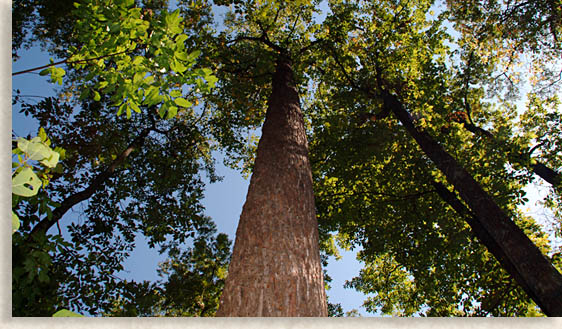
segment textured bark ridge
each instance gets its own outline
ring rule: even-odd
[[[327,306],[319,251],[318,232],[307,143],[298,93],[294,85],[290,61],[282,56],[278,61],[261,138],[258,145],[256,161],[247,196],[241,215],[229,271],[217,316],[253,316],[257,317],[280,316],[292,317],[299,316],[327,316]]]
[[[383,93],[385,107],[390,108],[425,153],[445,175],[450,183],[454,185],[461,197],[468,205],[475,215],[469,223],[492,254],[501,262],[504,267],[547,316],[562,316],[562,276],[520,228],[511,220],[463,167],[438,144],[431,136],[415,127],[412,118],[397,97],[387,92]],[[440,193],[447,201],[451,200],[445,193]],[[456,209],[455,202],[451,205]]]

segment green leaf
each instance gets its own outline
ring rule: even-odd
[[[51,317],[83,317],[85,316],[68,310],[67,309],[63,309],[58,311]]]
[[[218,79],[218,78],[212,75],[206,77],[207,82],[210,88],[214,88]]]
[[[141,113],[141,111],[139,107],[136,102],[130,102],[129,106],[130,104],[130,106],[135,112],[140,113]]]
[[[40,161],[40,163],[44,165],[49,168],[53,168],[56,167],[60,157],[60,154],[57,152],[50,150],[51,152],[51,156]]]
[[[182,95],[182,91],[177,89],[175,89],[171,91],[170,94],[171,97],[181,97]]]
[[[143,62],[144,58],[145,57],[139,56],[135,56],[135,57],[132,63],[133,66],[137,66],[141,64]]]
[[[188,38],[189,37],[185,34],[179,34],[175,39],[176,45],[179,47],[177,48],[183,49],[184,43]]]
[[[20,222],[18,217],[12,210],[12,234],[18,230],[20,226]]]
[[[43,270],[39,272],[38,277],[39,282],[48,282],[49,280],[49,278],[47,274],[46,275],[46,271]]]
[[[170,119],[176,116],[178,108],[175,106],[169,106],[168,109],[167,115],[167,119]]]
[[[178,51],[174,52],[174,57],[175,57],[180,60],[184,61],[188,61],[188,56],[186,52],[182,51]]]
[[[38,137],[40,138],[41,142],[47,142],[48,139],[45,131],[43,127],[42,126],[39,130]]]
[[[20,172],[12,179],[12,193],[18,195],[22,196],[29,197],[36,195],[41,185],[41,181],[34,172],[30,168],[26,167]]]
[[[149,106],[152,106],[157,104],[161,102],[162,101],[162,97],[159,93],[159,88],[155,86],[151,86],[146,90],[144,103]]]
[[[27,154],[30,159],[33,160],[39,161],[46,166],[51,168],[55,166],[59,158],[59,154],[51,149],[41,141],[41,137],[35,137],[30,141],[20,137],[17,143],[19,149]]]
[[[165,103],[163,103],[160,107],[158,111],[158,113],[161,119],[162,118],[163,118],[167,111],[167,104]]]
[[[182,32],[182,29],[180,28],[181,18],[179,15],[180,13],[179,9],[178,9],[173,12],[165,17],[166,28],[174,35]]]
[[[192,103],[187,100],[183,98],[177,98],[175,99],[174,100],[175,104],[182,107],[187,108],[191,107]]]
[[[84,89],[81,93],[79,97],[79,100],[82,101],[88,98],[89,97],[90,91],[89,89]]]
[[[134,74],[133,79],[133,83],[136,84],[141,81],[143,80],[145,73],[146,72],[138,72]]]
[[[185,72],[187,69],[187,67],[180,62],[178,61],[174,58],[170,64],[171,69],[176,72],[181,73]]]
[[[117,113],[117,116],[120,116],[125,108],[126,106],[126,104],[124,103],[120,105]]]
[[[50,75],[51,69],[49,68],[47,68],[39,72],[39,75],[44,76],[48,75],[49,73]]]
[[[188,55],[187,60],[188,62],[192,62],[193,61],[198,57],[200,56],[201,52],[202,51],[196,50],[192,52]]]
[[[150,75],[151,76],[147,76],[144,80],[144,83],[148,85],[152,84],[154,81],[154,76]]]

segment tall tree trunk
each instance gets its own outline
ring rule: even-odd
[[[237,231],[233,253],[217,316],[254,316],[258,317],[277,316],[327,316],[327,306],[319,250],[319,242],[311,173],[308,155],[308,147],[298,93],[294,83],[291,61],[286,57],[280,54],[273,77],[271,94],[259,144],[253,173]]]
[[[450,183],[454,185],[463,200],[468,204],[476,218],[481,219],[476,224],[481,224],[481,228],[486,234],[480,234],[483,238],[489,240],[487,246],[492,254],[501,262],[505,264],[507,262],[513,266],[504,267],[543,311],[547,316],[562,316],[562,276],[527,236],[499,207],[495,202],[480,186],[467,171],[430,136],[414,126],[412,118],[397,97],[383,90],[383,98],[386,109],[392,111],[416,141],[424,152],[446,176]]]

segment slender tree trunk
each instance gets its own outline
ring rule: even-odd
[[[536,163],[531,165],[534,173],[538,175],[546,181],[552,185],[556,187],[562,184],[562,179],[560,174],[552,169],[541,163],[537,161]]]
[[[298,93],[294,84],[290,60],[280,54],[273,77],[271,94],[259,144],[253,173],[237,231],[233,253],[217,316],[254,316],[258,317],[277,316],[327,316],[327,306],[319,250],[319,242],[311,173],[308,155],[308,147]]]
[[[450,191],[441,183],[434,181],[432,183],[436,189],[437,194],[455,210],[460,215],[464,218],[471,228],[473,233],[479,240],[495,257],[506,271],[518,282],[525,282],[523,278],[519,277],[519,273],[516,266],[512,262],[501,247],[487,231],[482,223],[482,219],[474,215],[457,197],[454,193]],[[523,290],[527,291],[530,290],[528,287]]]
[[[79,192],[74,193],[66,198],[61,202],[59,207],[55,208],[52,212],[52,216],[43,218],[32,230],[29,235],[28,240],[32,239],[33,236],[37,234],[45,234],[51,226],[63,217],[65,213],[75,205],[91,197],[95,191],[102,187],[106,180],[112,176],[116,169],[118,167],[123,163],[134,150],[140,147],[144,144],[145,139],[151,131],[151,128],[145,128],[128,146],[106,169],[95,177],[87,188]]]
[[[542,163],[537,161],[531,165],[533,172],[555,187],[562,183],[561,174]],[[469,122],[462,121],[463,126],[474,134],[482,134],[490,139],[495,139],[495,137],[492,133]]]
[[[433,139],[427,133],[420,131],[414,126],[412,118],[397,97],[383,90],[384,106],[392,111],[416,141],[425,153],[445,175],[450,182],[455,186],[461,197],[469,206],[481,225],[481,230],[486,233],[483,237],[493,242],[488,244],[489,250],[503,264],[507,262],[513,266],[504,267],[514,278],[547,316],[562,316],[562,276],[550,262],[526,235],[501,209],[464,168]]]

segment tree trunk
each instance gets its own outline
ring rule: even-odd
[[[237,231],[235,244],[228,273],[217,316],[252,316],[257,317],[280,316],[290,317],[299,316],[327,316],[327,306],[319,250],[319,242],[311,173],[308,155],[308,147],[298,93],[294,84],[290,60],[280,54],[273,77],[271,94],[259,144],[253,173]]]
[[[562,316],[562,276],[550,262],[526,235],[499,207],[495,202],[480,186],[467,171],[434,140],[427,133],[420,131],[414,126],[412,118],[397,97],[383,90],[384,106],[392,111],[416,141],[425,153],[445,175],[449,181],[455,186],[461,197],[470,207],[476,218],[480,219],[481,228],[486,234],[480,236],[494,242],[486,244],[490,252],[501,262],[505,264],[506,261],[514,266],[504,267],[543,311],[547,316]]]

